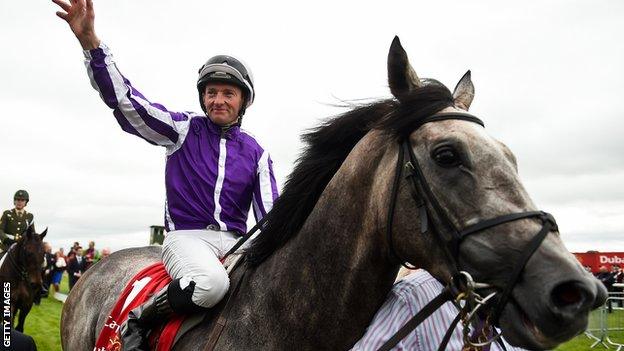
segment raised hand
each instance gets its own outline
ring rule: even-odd
[[[95,33],[94,24],[95,15],[92,0],[70,0],[69,3],[62,0],[51,0],[60,7],[64,11],[57,11],[56,15],[66,21],[79,41],[84,50],[88,50],[96,48],[99,46],[100,41]]]

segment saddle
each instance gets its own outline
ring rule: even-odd
[[[120,327],[126,320],[130,311],[142,304],[172,281],[162,262],[157,262],[145,268],[136,274],[127,284],[114,305],[96,341],[93,351],[120,351],[122,346],[120,332]],[[156,327],[150,332],[149,341],[152,350],[161,351],[170,351],[177,341],[186,333],[202,322],[208,314],[219,313],[221,308],[212,309],[207,312],[190,315],[178,315]],[[241,258],[241,254],[229,255],[223,264],[229,275],[237,265]],[[216,307],[220,307],[228,301],[224,299]]]

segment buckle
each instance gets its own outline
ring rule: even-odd
[[[407,161],[404,165],[405,178],[415,177],[416,175],[415,168],[411,161]]]

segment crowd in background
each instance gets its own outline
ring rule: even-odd
[[[610,270],[605,266],[600,266],[596,278],[600,280],[604,285],[607,289],[611,297],[607,302],[608,313],[611,313],[614,300],[619,307],[623,307],[623,302],[622,298],[624,297],[623,288],[614,286],[615,283],[624,283],[624,270],[617,265],[612,265]]]
[[[110,248],[105,248],[100,251],[95,248],[95,242],[90,241],[88,248],[83,249],[79,242],[74,242],[66,255],[63,247],[54,253],[52,252],[52,248],[48,242],[44,243],[45,257],[45,266],[42,271],[42,275],[45,289],[49,291],[52,286],[54,293],[59,293],[59,286],[66,271],[68,278],[70,291],[85,271],[86,271],[94,264],[110,255]]]

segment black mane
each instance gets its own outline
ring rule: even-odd
[[[307,146],[296,162],[295,168],[286,181],[283,191],[268,215],[267,221],[261,234],[255,239],[247,250],[247,262],[253,266],[259,265],[277,249],[297,234],[318,200],[326,186],[352,149],[371,129],[385,129],[398,138],[403,138],[416,128],[421,120],[453,104],[453,99],[449,90],[441,84],[435,82],[402,97],[400,102],[393,99],[383,100],[359,107],[331,119],[301,136]]]

